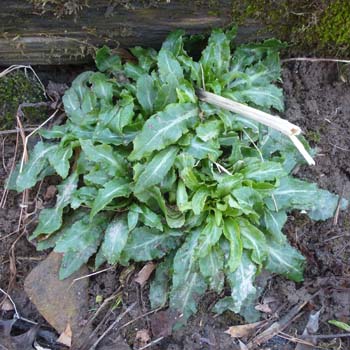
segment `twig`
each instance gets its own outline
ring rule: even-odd
[[[298,61],[317,62],[328,62],[345,63],[350,63],[350,60],[341,59],[327,58],[323,58],[309,57],[311,58],[305,57],[297,57],[295,58],[282,59],[280,63],[284,63]]]
[[[281,331],[276,335],[284,339],[288,340],[292,342],[299,343],[305,345],[312,346],[313,348],[318,347],[313,344],[307,341],[296,337],[288,334]]]
[[[0,135],[5,135],[18,133],[18,129],[13,129],[11,130],[6,130],[0,131]],[[25,128],[22,130],[26,131],[26,132],[35,130],[35,128]]]
[[[135,307],[137,303],[135,302],[129,306],[124,312],[120,314],[117,318],[107,329],[95,342],[90,349],[92,350],[96,348],[96,347],[107,334],[121,321],[121,319]]]
[[[293,124],[288,121],[277,116],[274,116],[259,110],[218,95],[205,91],[202,89],[196,89],[196,93],[199,99],[205,102],[212,104],[230,111],[236,113],[272,128],[288,136],[298,150],[303,156],[309,165],[314,165],[315,163],[311,156],[308,153],[301,142],[295,136],[300,134],[301,130],[298,126]]]
[[[71,288],[72,285],[76,282],[83,279],[100,274],[101,273],[108,271],[116,267],[116,265],[113,265],[109,267],[92,273],[82,276],[73,280],[71,283],[69,288]]]
[[[315,335],[301,336],[303,338],[308,339],[312,338],[319,339],[328,339],[339,338],[343,338],[350,337],[350,333],[340,333],[336,334],[330,334],[322,335],[324,334],[319,335]]]
[[[345,186],[344,184],[342,190],[342,191],[340,196],[339,196],[337,205],[333,221],[333,226],[337,226],[338,224],[339,215],[341,207],[342,198],[344,194]]]
[[[139,350],[143,350],[148,348],[160,342],[160,341],[164,339],[164,337],[160,337],[152,341],[148,344],[138,349]]]
[[[1,288],[0,287],[0,292],[1,292],[8,298],[12,305],[14,309],[16,319],[20,319],[20,316],[17,309],[16,305],[10,295]]]
[[[157,312],[163,308],[164,307],[159,307],[159,308],[149,311],[135,318],[130,321],[129,321],[121,326],[120,329],[120,330],[126,327],[140,319],[141,319],[154,313]]]

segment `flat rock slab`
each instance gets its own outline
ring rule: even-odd
[[[62,254],[51,252],[48,257],[32,270],[25,280],[24,287],[29,298],[41,314],[54,329],[60,334],[66,329],[68,323],[70,324],[74,338],[82,329],[82,322],[85,318],[88,306],[88,288],[89,282],[87,277],[72,283],[74,279],[88,274],[88,268],[85,266],[68,278],[64,280],[59,280],[58,273],[61,264]]]

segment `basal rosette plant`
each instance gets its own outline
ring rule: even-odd
[[[232,293],[216,304],[215,311],[222,312],[227,309],[244,314],[247,307],[256,297],[255,277],[264,269],[296,281],[302,281],[304,257],[290,245],[282,231],[289,211],[296,209],[305,211],[312,219],[323,220],[332,216],[338,202],[337,196],[290,175],[293,168],[304,161],[289,139],[277,132],[235,114],[198,100],[195,89],[200,88],[263,110],[283,110],[283,90],[274,84],[280,81],[279,40],[268,40],[263,43],[233,46],[234,31],[213,30],[199,60],[194,60],[185,49],[189,41],[181,30],[170,34],[159,51],[138,47],[130,50],[139,63],[123,62],[105,46],[96,53],[97,72],[84,72],[77,77],[63,99],[68,118],[65,124],[40,132],[45,141],[37,143],[22,171],[17,170],[8,182],[8,187],[21,191],[32,187],[47,175],[57,174],[62,178],[55,207],[41,210],[38,224],[30,239],[37,239],[38,250],[50,248],[64,254],[60,275],[63,280],[94,257],[94,268],[104,263],[126,265],[132,262],[155,260],[159,262],[150,290],[151,305],[155,308],[167,303],[186,320],[195,312],[199,298],[209,289],[221,293],[225,280]]]

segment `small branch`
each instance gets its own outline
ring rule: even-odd
[[[314,161],[302,144],[295,136],[300,134],[301,130],[298,126],[293,124],[288,121],[277,116],[274,116],[259,110],[212,93],[205,91],[201,89],[197,89],[196,92],[199,99],[203,101],[238,114],[272,128],[284,134],[289,137],[295,146],[305,159],[309,165],[315,165]]]

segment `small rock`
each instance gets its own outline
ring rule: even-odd
[[[80,279],[72,284],[73,280],[77,278],[88,274],[88,268],[85,266],[68,278],[64,280],[59,280],[58,273],[63,255],[53,252],[49,256],[32,270],[25,280],[24,287],[29,298],[41,314],[54,329],[60,334],[64,332],[69,323],[72,330],[74,344],[74,336],[78,335],[81,331],[81,324],[84,319],[87,312],[88,300],[88,287],[89,283],[88,278]]]

